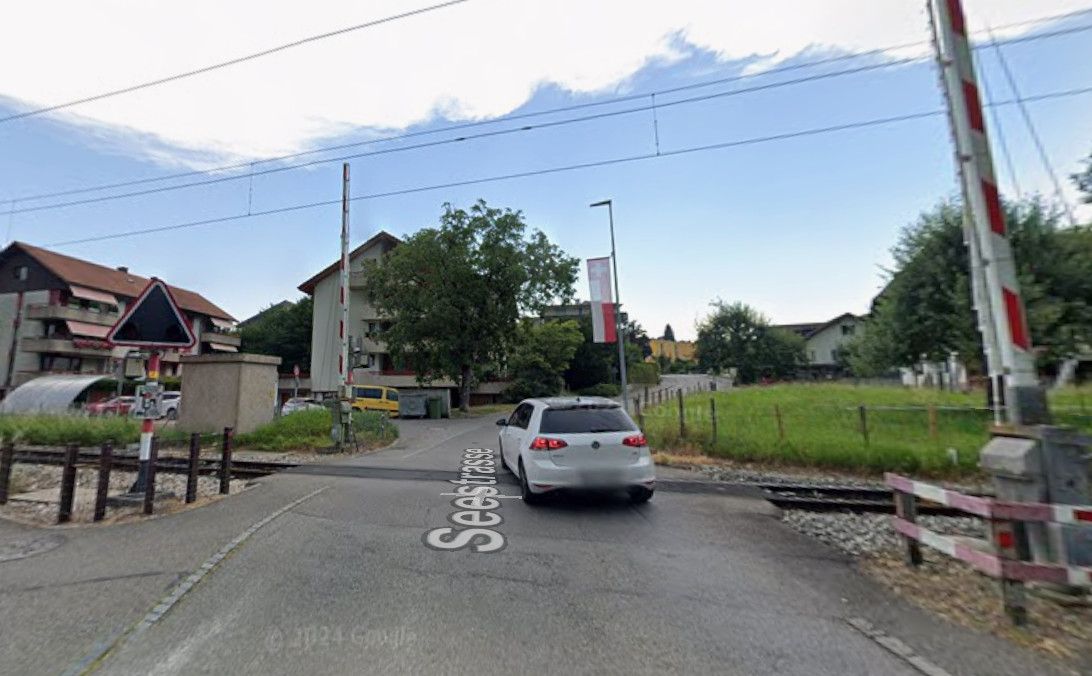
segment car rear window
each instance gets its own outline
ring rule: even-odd
[[[634,431],[638,429],[620,407],[587,407],[585,408],[557,409],[547,409],[543,413],[539,432],[544,433],[565,434],[611,432]]]

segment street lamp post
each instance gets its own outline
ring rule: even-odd
[[[611,257],[613,269],[614,285],[615,321],[616,335],[618,346],[622,405],[628,412],[628,388],[624,342],[624,326],[621,320],[619,286],[613,217],[612,200],[608,199],[591,204],[590,207],[608,206],[611,241]]]

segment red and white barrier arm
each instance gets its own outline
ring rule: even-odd
[[[939,534],[898,517],[894,517],[893,522],[894,527],[899,533],[952,557],[967,563],[977,570],[992,577],[1014,580],[1045,582],[1084,587],[1092,587],[1092,568],[1035,563],[1004,559],[966,544],[955,538]]]
[[[912,494],[918,497],[951,507],[985,518],[1035,522],[1049,522],[1092,526],[1092,506],[1039,503],[1008,502],[966,495],[888,472],[885,476],[885,483],[896,491]]]

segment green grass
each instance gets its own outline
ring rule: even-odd
[[[236,435],[236,447],[265,451],[311,450],[331,446],[331,416],[328,411],[313,409],[295,412],[277,419],[251,433]],[[375,447],[394,440],[398,437],[398,428],[380,413],[353,411],[352,418],[358,443],[367,447]]]
[[[677,401],[644,410],[644,428],[655,450],[698,449],[712,456],[773,463],[870,472],[894,471],[935,476],[957,476],[976,472],[979,450],[987,440],[991,414],[984,409],[984,395],[942,392],[936,390],[830,384],[796,384],[742,388],[729,392],[693,394],[684,399],[686,437],[680,436]],[[1068,389],[1051,396],[1057,423],[1092,429],[1092,415],[1080,411],[1082,396],[1092,402],[1092,389]],[[713,440],[709,399],[716,400],[718,435]],[[863,435],[859,407],[864,405],[868,442]],[[929,406],[937,408],[935,434],[930,425]],[[777,417],[779,411],[784,434],[780,433]],[[954,449],[954,463],[949,449]]]
[[[516,403],[502,403],[500,404],[488,404],[477,406],[471,406],[468,414],[464,414],[458,408],[453,408],[450,415],[454,418],[486,416],[491,416],[495,415],[499,417],[503,416],[508,417],[516,407]]]

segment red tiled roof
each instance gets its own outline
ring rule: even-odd
[[[11,246],[20,248],[44,267],[67,283],[107,292],[130,299],[137,297],[149,282],[147,278],[47,250],[20,242],[15,242]],[[182,309],[195,313],[235,321],[232,316],[196,292],[168,285],[173,296]]]

